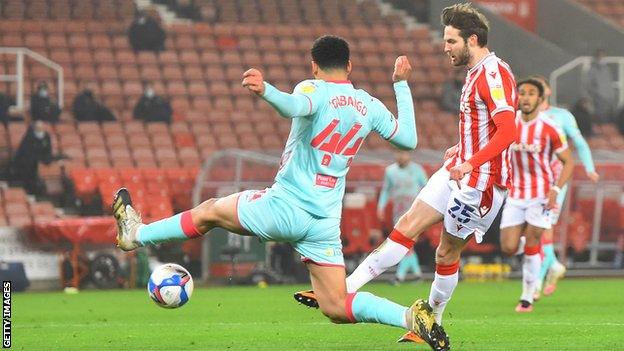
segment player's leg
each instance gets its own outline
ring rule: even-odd
[[[500,240],[501,250],[504,255],[509,256],[517,255],[520,246],[522,246],[523,253],[526,246],[526,239],[523,235],[526,225],[526,206],[520,201],[512,199],[507,199],[502,213],[500,227]],[[522,236],[524,239],[520,245]]]
[[[395,283],[400,283],[404,282],[408,272],[409,272],[410,266],[410,262],[411,254],[408,253],[408,254],[404,256],[398,264],[397,267],[395,277]]]
[[[369,255],[365,259],[354,271],[347,279],[347,288],[350,293],[356,291],[361,287],[380,274],[400,262],[413,246],[418,236],[432,225],[442,221],[443,217],[441,213],[420,199],[416,199],[412,206],[401,218],[387,239]]]
[[[414,249],[413,253],[411,263],[412,270],[417,279],[420,279],[422,276],[422,271],[420,265],[418,254],[417,254]]]
[[[493,186],[482,191],[466,186],[460,188],[454,188],[448,200],[447,207],[444,218],[444,226],[439,246],[436,251],[436,268],[435,277],[431,287],[429,301],[432,306],[437,323],[441,324],[443,312],[451,297],[458,281],[459,260],[461,252],[472,235],[477,243],[481,243],[483,236],[490,227],[502,206],[506,195],[506,191]]]
[[[378,297],[369,293],[347,294],[345,280],[345,272],[344,267],[319,265],[314,263],[308,263],[307,266],[310,272],[311,282],[321,312],[334,323],[374,322],[408,329],[407,318],[408,308]]]
[[[521,237],[523,233],[526,226],[524,223],[519,225],[510,226],[506,227],[502,227],[500,233],[500,240],[501,250],[503,254],[507,256],[511,256],[516,255]],[[523,246],[526,247],[526,245]]]
[[[556,289],[557,283],[561,278],[563,278],[566,272],[566,267],[558,261],[554,250],[553,241],[553,229],[551,228],[544,231],[543,235],[544,237],[542,241],[542,248],[544,256],[544,262],[542,262],[539,277],[540,288],[542,281],[544,285],[543,290],[544,295],[547,296],[552,295]]]
[[[364,260],[347,279],[347,292],[353,292],[377,276],[398,263],[413,246],[419,235],[433,225],[443,220],[451,192],[448,171],[442,167],[429,180],[407,212],[400,217],[389,237]]]
[[[448,303],[458,282],[459,259],[463,249],[470,237],[474,235],[476,243],[481,243],[483,237],[493,222],[502,206],[507,192],[495,187],[487,188],[484,192],[464,185],[461,189],[455,188],[452,192],[447,204],[447,209],[444,218],[444,225],[439,246],[436,251],[436,268],[435,277],[430,290],[429,302],[433,309],[437,324],[441,324],[443,311]]]
[[[412,249],[404,259],[404,260],[408,261],[406,263],[407,267],[406,272],[407,275],[411,271],[417,279],[421,277],[421,271],[418,259],[416,252]]]
[[[307,266],[310,272],[311,281],[321,312],[334,323],[375,323],[393,326],[413,331],[436,350],[447,350],[449,345],[448,340],[442,328],[434,325],[434,320],[430,309],[424,300],[418,300],[409,308],[367,292],[347,293],[345,281],[345,271],[343,267],[319,265],[314,263],[308,263]]]
[[[544,283],[544,295],[550,295],[555,291],[557,282],[565,275],[566,267],[558,261],[555,253],[553,244],[554,230],[552,227],[544,231],[542,241],[542,249],[544,256],[540,272],[540,288],[542,283]],[[551,222],[553,226],[557,224],[565,201],[567,190],[567,186],[564,186],[557,197],[558,211],[551,213]]]
[[[542,262],[540,266],[540,270],[539,275],[538,282],[534,296],[535,301],[540,297],[544,281],[549,270],[552,265],[556,260],[553,244],[552,245],[553,228],[544,230],[540,243],[542,258]]]
[[[438,248],[436,250],[436,262],[434,279],[431,286],[429,298],[429,303],[432,307],[437,324],[442,324],[442,316],[445,308],[452,295],[454,290],[458,283],[458,275],[460,255],[463,248],[469,239],[462,239],[450,234],[445,230],[443,230]]]
[[[132,250],[137,247],[149,244],[155,244],[175,240],[184,240],[200,236],[217,226],[239,234],[247,234],[246,230],[240,225],[237,214],[237,206],[239,193],[216,199],[209,199],[194,208],[164,219],[146,225],[142,223],[140,216],[133,208],[129,192],[123,187],[117,192],[113,204],[113,212],[118,224],[118,246],[124,250]]]
[[[537,227],[531,224],[527,225],[525,232],[526,243],[522,269],[522,292],[519,303],[516,308],[516,312],[528,312],[532,311],[532,305],[534,301],[534,296],[538,285],[539,271],[541,263],[540,246],[540,238],[544,228]]]

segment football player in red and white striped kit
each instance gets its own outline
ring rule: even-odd
[[[420,234],[436,223],[443,222],[444,226],[439,246],[436,251],[436,271],[428,301],[433,310],[436,325],[441,325],[442,314],[458,282],[458,271],[461,251],[473,234],[479,243],[502,206],[510,181],[510,161],[506,151],[516,136],[515,113],[517,101],[515,79],[508,65],[487,49],[488,20],[469,3],[453,5],[444,9],[441,16],[444,27],[445,52],[453,66],[467,66],[468,70],[460,101],[459,126],[459,143],[447,150],[444,156],[446,163],[430,179],[410,208],[398,221],[388,239],[368,256],[347,279],[347,292],[354,292],[369,281],[400,261],[412,246]],[[402,340],[419,342],[413,333],[407,333]]]
[[[524,259],[522,270],[522,293],[516,312],[529,312],[533,310],[534,293],[539,283],[539,275],[541,262],[540,247],[540,238],[543,232],[551,227],[550,211],[556,208],[558,194],[572,175],[574,164],[574,160],[567,144],[565,134],[559,129],[558,125],[538,108],[544,98],[544,88],[540,81],[531,78],[518,82],[519,100],[519,110],[516,117],[517,137],[510,149],[513,172],[513,185],[503,211],[501,222],[501,248],[506,255],[514,255],[518,249],[521,234],[525,236]],[[563,166],[558,177],[552,162],[557,158],[562,162]]]

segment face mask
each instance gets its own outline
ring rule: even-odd
[[[49,96],[49,93],[47,89],[40,89],[39,92],[39,96],[43,98],[45,98]]]
[[[138,23],[140,24],[144,24],[146,23],[146,19],[145,17],[141,17],[138,19]]]
[[[151,98],[155,96],[155,93],[153,89],[149,88],[145,90],[145,96],[149,98]]]
[[[38,131],[34,131],[34,134],[37,139],[43,139],[45,137],[45,133],[44,131],[36,130]]]

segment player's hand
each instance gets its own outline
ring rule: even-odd
[[[455,155],[458,149],[458,144],[455,145],[447,149],[444,154],[444,161],[445,161],[454,155]]]
[[[461,190],[461,180],[465,175],[469,173],[473,170],[473,166],[469,163],[465,162],[461,164],[450,169],[450,174],[449,178],[452,180],[456,181],[457,185]]]
[[[384,210],[382,209],[378,209],[377,212],[377,218],[380,219],[378,220],[383,222],[384,218]]]
[[[544,207],[547,210],[553,210],[557,209],[557,200],[558,194],[555,190],[551,189],[548,194],[548,200]]]
[[[265,91],[264,81],[262,73],[257,69],[253,68],[246,71],[243,76],[242,86],[259,96],[263,96]]]
[[[399,56],[396,60],[394,70],[392,77],[393,82],[398,82],[403,80],[407,80],[411,74],[412,69],[410,64],[406,56]]]
[[[598,173],[594,172],[587,172],[586,174],[587,176],[592,182],[597,183],[600,177]]]

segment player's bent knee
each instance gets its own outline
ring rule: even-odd
[[[215,204],[218,199],[214,198],[206,200],[192,210],[192,215],[194,220],[202,224],[208,224],[216,222],[218,219],[217,211],[215,208]]]
[[[419,234],[423,232],[426,228],[421,217],[414,211],[410,210],[400,217],[399,221],[396,223],[395,228],[402,233],[410,238],[415,239]]]
[[[457,248],[450,246],[438,246],[436,253],[436,263],[443,265],[450,265],[455,263],[460,258],[461,254],[461,248]]]
[[[344,301],[341,302],[337,300],[336,301],[332,301],[319,304],[319,307],[324,316],[326,316],[332,323],[341,324],[348,323],[352,323],[347,316],[345,308]]]
[[[518,245],[516,243],[516,245],[501,243],[501,250],[504,255],[509,256],[514,256],[518,249]]]

